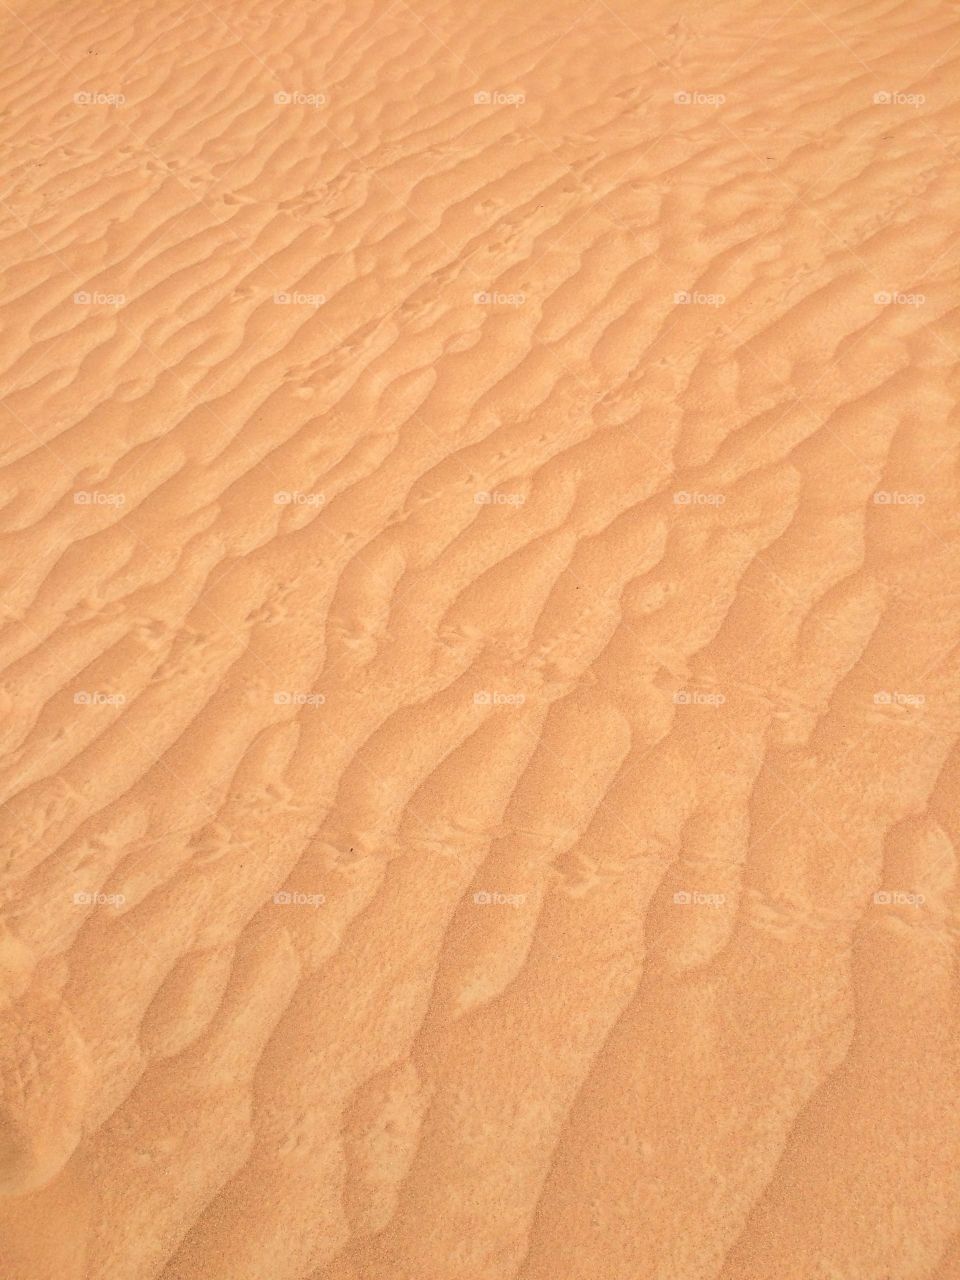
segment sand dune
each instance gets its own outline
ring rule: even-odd
[[[954,5],[804,0],[792,4],[405,0],[62,4],[3,4],[0,236],[4,269],[0,457],[0,851],[0,1278],[37,1280],[960,1280],[958,462],[960,21]]]

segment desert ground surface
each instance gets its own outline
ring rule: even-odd
[[[3,1280],[960,1280],[959,352],[960,12],[948,2],[506,0],[168,0],[0,2],[0,396],[0,1275]]]

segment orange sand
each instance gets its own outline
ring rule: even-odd
[[[0,921],[0,1277],[4,1280],[958,1280],[960,1273],[958,464],[960,17],[954,4],[623,0],[358,0],[354,2],[0,2],[0,240],[4,265],[0,462],[2,917]]]

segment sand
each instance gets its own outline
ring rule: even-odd
[[[622,0],[89,3],[10,0],[0,6],[0,241],[4,266],[0,457],[0,853],[0,1275],[3,1280],[959,1280],[960,1270],[960,1040],[958,1036],[960,640],[958,462],[960,19],[953,4]]]

